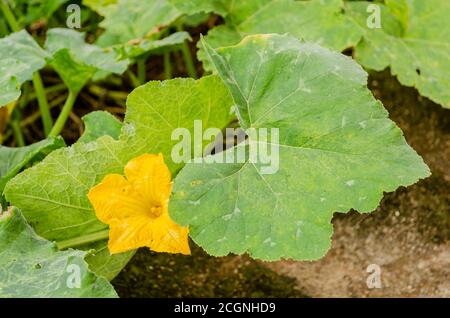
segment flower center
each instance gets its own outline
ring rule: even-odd
[[[160,216],[162,214],[163,210],[164,209],[160,206],[152,206],[150,209],[150,213],[152,217],[156,218]]]

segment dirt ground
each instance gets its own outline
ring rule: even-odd
[[[335,229],[332,248],[324,258],[315,262],[282,261],[270,263],[251,260],[246,256],[210,257],[199,248],[194,248],[192,257],[157,254],[141,250],[113,282],[121,297],[393,297],[450,297],[450,134],[450,112],[419,96],[414,89],[402,86],[386,71],[370,75],[369,85],[374,95],[381,100],[390,113],[390,117],[401,127],[409,144],[421,155],[432,170],[432,176],[408,188],[401,188],[393,193],[386,194],[379,208],[371,214],[361,215],[356,212],[335,215],[333,222]],[[370,264],[379,265],[381,288],[369,288],[366,281],[370,274],[366,270]]]

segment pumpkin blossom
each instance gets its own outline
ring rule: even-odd
[[[97,185],[90,190],[88,197],[94,208],[97,218],[110,226],[108,247],[112,254],[124,252],[146,246],[154,251],[159,252],[190,254],[190,250],[188,242],[188,227],[181,227],[170,218],[168,211],[168,203],[172,188],[171,175],[162,155],[144,154],[128,162],[124,169],[125,175],[113,174],[108,175]]]

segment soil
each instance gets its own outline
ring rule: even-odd
[[[210,257],[198,247],[194,248],[192,257],[157,254],[141,249],[124,270],[113,282],[120,296],[125,297],[390,297],[450,297],[450,121],[450,112],[418,95],[415,89],[404,87],[387,71],[370,74],[369,86],[376,98],[380,99],[388,110],[391,118],[401,127],[408,142],[424,159],[432,171],[432,176],[407,188],[403,187],[392,193],[385,194],[379,208],[372,213],[363,215],[353,211],[347,214],[335,214],[333,221],[335,229],[331,251],[322,259],[314,262],[281,261],[270,263],[252,260],[246,256],[230,256],[219,258]],[[381,288],[368,288],[367,279],[372,274],[366,271],[371,264],[379,265]]]

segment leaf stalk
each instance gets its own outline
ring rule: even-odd
[[[68,118],[72,110],[78,94],[73,92],[74,91],[69,90],[69,93],[65,103],[62,110],[49,134],[49,137],[56,137],[60,134],[63,129]]]
[[[59,250],[63,250],[69,248],[79,247],[79,246],[107,239],[109,238],[109,229],[97,232],[74,238],[58,242],[56,242],[56,244]]]
[[[38,71],[33,74],[33,84],[38,102],[39,108],[44,129],[45,135],[47,136],[49,135],[53,125],[53,121],[51,115],[44,87],[39,73]]]

